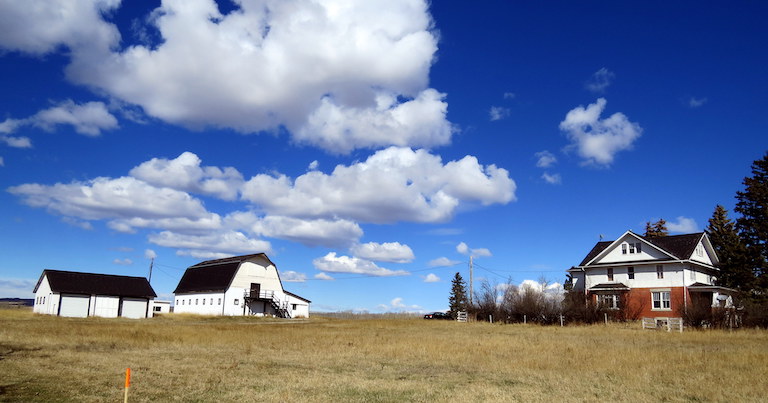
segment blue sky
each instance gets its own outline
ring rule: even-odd
[[[370,1],[270,1],[214,2],[210,0],[141,2],[59,0],[38,9],[24,2],[0,1],[0,217],[0,297],[29,297],[43,268],[144,276],[155,257],[152,286],[167,299],[187,266],[212,258],[265,251],[280,269],[286,289],[312,300],[314,310],[425,311],[446,309],[452,275],[458,271],[468,280],[468,259],[474,255],[476,287],[484,278],[495,284],[541,279],[561,283],[566,269],[580,261],[601,235],[612,240],[628,229],[642,232],[646,221],[665,218],[674,234],[703,230],[717,203],[730,209],[753,160],[761,158],[768,147],[768,33],[763,22],[768,6],[761,2],[542,2]]]

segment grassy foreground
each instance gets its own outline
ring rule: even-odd
[[[214,318],[174,315],[146,320],[100,319],[73,319],[34,315],[28,311],[0,310],[0,401],[122,401],[125,367],[133,369],[130,401],[224,402],[229,401],[599,401],[764,401],[768,387],[768,332],[756,330],[728,331],[692,331],[681,334],[640,330],[639,324],[603,326],[543,327],[532,325],[499,325],[406,319],[378,319],[354,320],[315,318],[303,322],[248,318]]]

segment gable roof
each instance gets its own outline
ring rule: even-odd
[[[284,289],[284,293],[299,299],[308,302],[306,303],[310,303],[313,302],[309,300],[298,295],[285,290]]]
[[[204,261],[189,267],[185,272],[173,293],[202,292],[215,292],[224,291],[228,289],[241,263],[257,257],[261,257],[267,260],[270,264],[274,265],[264,253],[254,254]]]
[[[650,238],[642,236],[631,231],[627,231],[619,239],[623,238],[625,234],[630,234],[669,255],[673,258],[679,260],[685,260],[690,258],[698,244],[706,234],[702,232],[687,234],[663,236]],[[584,266],[590,263],[610,246],[618,241],[601,241],[596,244],[585,257],[578,266]]]
[[[36,293],[44,277],[47,277],[48,282],[52,291],[58,293],[64,293],[129,297],[154,298],[157,296],[147,279],[143,277],[137,277],[64,271],[54,270],[44,270],[34,289]]]

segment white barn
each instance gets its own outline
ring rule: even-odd
[[[53,270],[44,270],[34,289],[35,297],[33,312],[37,313],[69,317],[87,317],[92,316],[105,317],[146,318],[152,316],[152,305],[156,295],[146,278],[125,276],[87,273]]]
[[[210,315],[241,316],[253,315],[258,316],[275,316],[285,318],[309,317],[309,309],[311,301],[284,290],[277,268],[265,254],[261,253],[200,262],[188,268],[184,274],[175,290],[174,313],[189,313]]]

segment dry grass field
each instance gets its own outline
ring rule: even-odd
[[[214,318],[174,315],[146,320],[98,319],[73,319],[34,315],[27,310],[0,310],[0,401],[122,401],[125,367],[133,369],[129,401],[184,402],[272,401],[295,402],[384,401],[765,401],[768,397],[768,332],[759,330],[725,331],[693,331],[680,334],[641,330],[639,324],[601,326],[543,327],[532,325],[496,325],[401,318],[363,319],[313,318],[304,322],[250,318]]]

